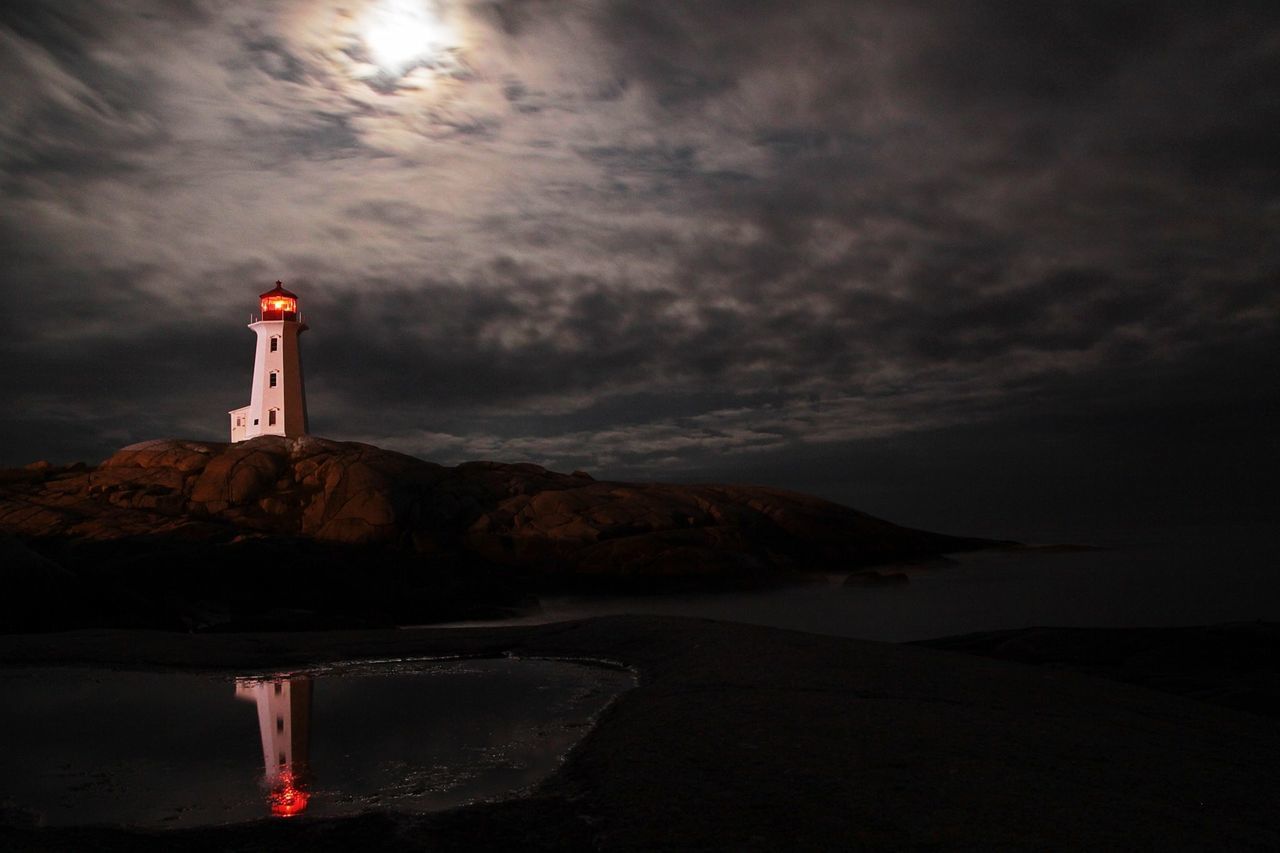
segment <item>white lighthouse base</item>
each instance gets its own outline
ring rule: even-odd
[[[249,437],[247,427],[249,419],[250,406],[246,406],[239,409],[230,411],[231,428],[230,432],[231,436],[230,440],[233,443],[245,440]]]
[[[231,442],[237,442],[265,435],[294,437],[308,434],[308,422],[298,336],[308,328],[305,324],[294,320],[257,320],[248,326],[257,336],[254,371],[249,405],[229,412],[231,423]]]

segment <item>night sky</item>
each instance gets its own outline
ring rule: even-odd
[[[749,481],[808,490],[899,521],[959,532],[1016,536],[1274,516],[1280,509],[1280,3],[748,0],[260,2],[9,0],[0,7],[0,404],[0,463],[99,461],[121,445],[158,436],[227,440],[227,410],[247,404],[255,338],[243,325],[276,278],[298,293],[311,330],[302,338],[312,432],[366,442],[446,463],[487,457],[622,478]]]

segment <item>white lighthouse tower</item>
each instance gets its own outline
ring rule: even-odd
[[[260,295],[261,316],[248,324],[257,336],[250,405],[230,411],[232,443],[264,435],[297,436],[308,434],[308,423],[298,336],[309,327],[301,320],[297,296],[283,287],[278,280],[274,289]]]

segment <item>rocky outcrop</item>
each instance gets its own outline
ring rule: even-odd
[[[562,574],[699,575],[840,569],[969,548],[976,542],[910,530],[820,499],[778,489],[745,486],[638,484],[596,481],[580,472],[565,476],[534,465],[475,462],[449,468],[371,446],[314,438],[264,437],[232,445],[171,440],[151,441],[124,448],[93,470],[41,468],[0,487],[0,529],[31,538],[58,537],[98,541],[140,537],[224,541],[247,535],[289,536],[343,544],[378,544],[425,556],[455,549],[473,552],[494,563]]]
[[[716,585],[771,581],[809,571],[842,571],[991,544],[907,529],[817,498],[778,489],[745,486],[644,484],[598,481],[581,471],[563,475],[531,464],[471,463],[446,467],[368,445],[311,438],[263,437],[235,444],[158,440],[125,447],[96,468],[40,466],[0,473],[0,528],[67,566],[127,558],[136,576],[158,560],[196,561],[215,574],[220,563],[250,564],[273,542],[264,570],[283,564],[314,578],[319,549],[358,549],[357,565],[376,552],[379,566],[395,562],[410,588],[421,589],[458,575],[515,578],[528,587],[669,585],[676,582]]]

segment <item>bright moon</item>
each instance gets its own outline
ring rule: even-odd
[[[452,47],[453,35],[448,26],[429,8],[425,0],[380,0],[364,16],[362,31],[363,39],[375,63],[387,72],[398,75],[420,62],[430,61],[441,52]]]

